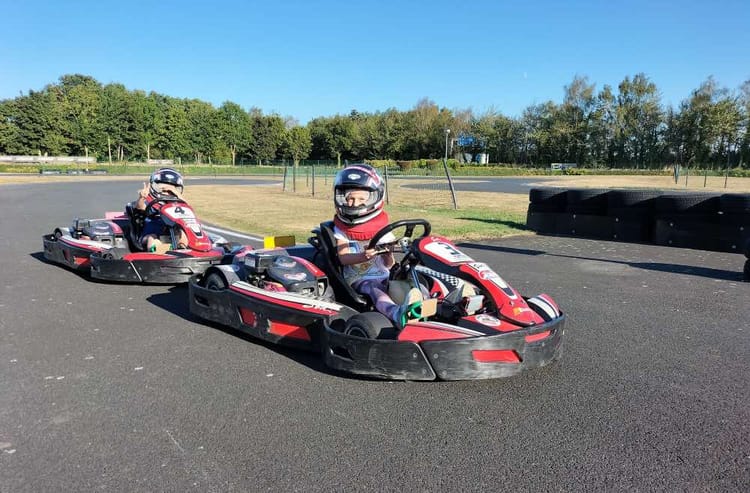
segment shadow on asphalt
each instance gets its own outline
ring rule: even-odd
[[[324,363],[321,356],[314,352],[305,351],[300,349],[288,348],[255,338],[241,331],[210,321],[205,320],[192,314],[189,309],[188,284],[173,286],[165,292],[153,294],[147,298],[147,301],[158,307],[178,316],[187,321],[204,325],[220,331],[249,343],[262,346],[297,363],[301,364],[315,371],[335,376],[360,380],[369,380],[366,378],[360,378],[356,376],[342,373],[329,368]]]
[[[146,284],[154,286],[173,286],[173,283],[147,282],[122,282],[95,278],[90,275],[89,271],[76,270],[65,265],[52,261],[46,258],[43,251],[35,252],[29,254],[31,257],[43,263],[68,271],[89,282],[108,285],[142,285]]]
[[[475,243],[458,243],[457,246],[461,247],[500,252],[524,255],[546,255],[555,257],[576,259],[581,260],[589,260],[614,264],[626,265],[635,268],[695,276],[728,281],[743,281],[744,277],[742,270],[742,266],[738,264],[738,270],[734,271],[689,265],[668,263],[650,262],[639,262],[618,260],[614,260],[562,254],[556,254],[538,250],[522,249],[492,245],[486,245]]]
[[[531,255],[544,255],[548,253],[540,250],[523,249],[492,245],[487,245],[476,243],[461,242],[456,244],[459,247],[471,248],[474,249],[517,254],[533,256]]]
[[[39,251],[28,254],[33,258],[41,262],[46,264],[69,272],[88,282],[101,283],[107,283],[91,277],[88,271],[80,271],[52,261],[46,258],[43,251]]]
[[[529,231],[530,230],[525,223],[520,222],[503,220],[487,219],[467,217],[458,217],[457,219],[465,220],[468,221],[481,222],[489,224],[504,225],[516,229]]]

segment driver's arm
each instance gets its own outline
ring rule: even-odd
[[[384,266],[390,269],[394,265],[395,261],[393,255],[393,251],[397,240],[393,233],[389,232],[381,238],[381,239],[378,243],[379,249],[375,251],[382,255]]]
[[[149,187],[147,183],[143,183],[143,186],[138,192],[139,195],[137,200],[135,202],[135,208],[141,210],[145,210],[146,206],[146,200],[149,194]]]
[[[362,263],[371,260],[377,253],[375,249],[367,249],[361,253],[352,252],[347,241],[337,240],[337,252],[339,260],[342,265],[350,265]]]
[[[395,261],[393,254],[393,249],[395,245],[395,244],[392,243],[387,246],[387,252],[382,255],[384,265],[389,269],[394,265]]]

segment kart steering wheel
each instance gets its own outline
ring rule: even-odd
[[[403,235],[396,240],[395,243],[399,243],[405,239],[411,239],[414,234],[414,230],[416,226],[422,226],[423,232],[417,239],[423,238],[429,235],[431,231],[431,224],[426,219],[408,219],[404,220],[396,221],[387,225],[381,229],[373,236],[366,249],[376,249],[380,250],[378,243],[385,235],[399,228],[405,228]],[[388,249],[382,248],[382,250],[377,253],[385,253]]]

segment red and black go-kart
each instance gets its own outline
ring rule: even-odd
[[[192,208],[184,201],[175,197],[150,201],[144,210],[136,209],[132,203],[126,205],[125,212],[107,212],[104,219],[75,219],[70,227],[58,227],[51,233],[43,236],[45,258],[78,271],[90,273],[92,277],[100,280],[139,283],[175,284],[187,282],[192,275],[203,272],[211,265],[218,264],[229,249],[229,245],[223,238],[211,236],[203,229]],[[171,249],[163,254],[144,251],[139,238],[148,214],[154,214],[157,207],[169,234],[160,238],[163,242],[171,244]],[[186,246],[177,244],[178,228],[184,232],[188,242]]]
[[[322,352],[326,365],[340,371],[386,379],[419,380],[453,380],[507,377],[528,369],[547,365],[561,356],[565,317],[552,299],[544,294],[526,299],[487,265],[468,257],[446,238],[433,235],[428,221],[417,219],[392,222],[373,237],[369,246],[374,247],[389,232],[404,230],[396,236],[403,256],[391,270],[390,293],[396,302],[409,286],[421,286],[426,299],[411,312],[419,318],[410,321],[400,330],[345,282],[336,253],[331,222],[322,223],[308,245],[259,250],[241,249],[226,257],[226,262],[192,278],[189,283],[190,311],[201,318],[234,328],[266,341]],[[421,228],[422,234],[416,238],[415,228]]]

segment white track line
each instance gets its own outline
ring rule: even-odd
[[[263,238],[258,237],[244,234],[237,232],[214,227],[211,227],[203,225],[203,228],[209,231],[231,236],[232,236],[262,243],[264,242]]]

